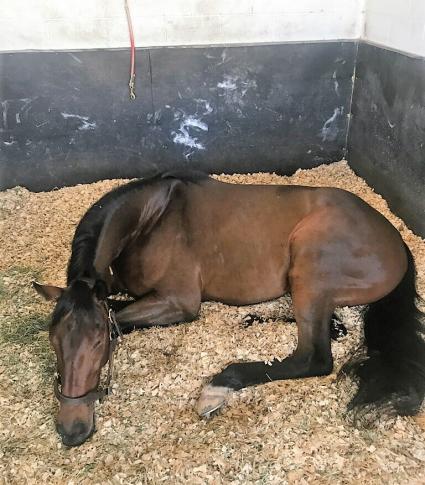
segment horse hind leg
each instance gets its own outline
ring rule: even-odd
[[[250,313],[245,316],[242,321],[242,325],[245,329],[251,326],[255,323],[259,323],[261,324],[270,321],[276,322],[282,320],[286,323],[296,323],[296,319],[292,317],[264,318],[259,315]],[[330,336],[332,340],[337,341],[347,335],[347,329],[343,323],[337,315],[333,313],[330,320]]]
[[[208,416],[225,404],[228,397],[231,392],[253,385],[279,380],[308,377],[327,375],[332,371],[333,367],[330,339],[330,328],[329,324],[334,307],[327,300],[325,295],[309,290],[311,283],[304,285],[301,280],[292,287],[293,302],[298,331],[298,346],[292,355],[281,361],[274,360],[270,365],[263,362],[234,363],[225,368],[222,372],[213,377],[212,381],[204,388],[195,408],[201,416]]]

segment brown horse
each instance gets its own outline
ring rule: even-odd
[[[291,293],[298,330],[298,346],[291,356],[268,365],[261,362],[233,363],[212,379],[202,392],[196,408],[201,415],[209,414],[224,403],[229,392],[248,386],[276,380],[326,375],[333,370],[329,322],[336,306],[369,304],[365,317],[365,337],[368,355],[352,369],[359,380],[359,389],[350,406],[390,402],[400,414],[416,413],[425,395],[425,347],[416,303],[415,270],[411,253],[394,227],[380,214],[355,195],[340,189],[288,186],[232,185],[197,174],[186,176],[167,174],[147,180],[132,182],[107,194],[91,207],[81,221],[75,233],[65,289],[35,284],[36,289],[47,298],[57,300],[50,329],[50,339],[57,356],[57,368],[61,380],[55,391],[61,403],[56,427],[66,445],[79,445],[94,431],[94,401],[103,394],[98,389],[101,369],[111,356],[111,320],[108,316],[107,296],[122,291],[135,298],[115,315],[122,329],[171,324],[196,319],[202,300],[213,300],[235,305],[253,304]]]

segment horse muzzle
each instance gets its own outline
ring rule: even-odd
[[[90,403],[83,403],[70,405],[61,403],[56,422],[56,429],[64,445],[69,446],[78,446],[85,442],[95,431],[95,412],[94,402]]]
[[[56,377],[54,385],[55,395],[60,404],[60,410],[57,418],[56,429],[61,438],[64,445],[69,446],[78,446],[85,442],[95,432],[94,404],[96,400],[101,400],[108,392],[107,388],[88,392],[87,394],[77,397],[70,397],[62,394],[60,387],[60,378]]]
[[[89,438],[91,437],[95,430],[94,419],[94,413],[91,418],[89,423],[84,422],[78,419],[72,422],[71,426],[66,426],[61,422],[57,422],[56,427],[57,431],[61,438],[63,444],[69,447],[78,446],[85,442]]]

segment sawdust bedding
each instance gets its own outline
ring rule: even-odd
[[[0,193],[1,284],[0,289],[0,483],[188,483],[192,484],[377,483],[425,483],[425,453],[424,418],[395,418],[385,414],[374,420],[367,417],[354,424],[344,410],[355,385],[350,381],[336,382],[336,374],[327,377],[272,383],[247,389],[235,394],[221,414],[208,421],[201,420],[192,408],[205,381],[231,361],[238,360],[267,360],[288,355],[296,345],[296,326],[284,321],[292,315],[289,298],[248,307],[231,307],[216,303],[204,303],[197,322],[164,329],[154,328],[127,336],[117,355],[117,372],[113,395],[97,408],[97,433],[81,447],[68,449],[62,446],[54,429],[56,405],[51,386],[54,358],[49,350],[46,328],[51,307],[34,295],[29,283],[35,276],[46,283],[64,284],[71,239],[77,223],[87,208],[105,192],[125,181],[112,180],[62,189],[46,193],[32,193],[20,187]],[[385,201],[352,172],[344,161],[283,177],[274,174],[230,175],[216,176],[221,180],[238,183],[297,184],[341,187],[354,192],[380,211],[394,224],[412,250],[418,266],[419,292],[425,297],[425,241],[413,234],[402,221],[390,212]],[[361,340],[361,308],[340,308],[337,313],[348,329],[348,336],[332,344],[336,371]],[[245,328],[242,322],[247,312],[278,319]]]

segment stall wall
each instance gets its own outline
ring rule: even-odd
[[[285,173],[341,159],[345,155],[357,44],[355,40],[360,34],[363,1],[357,0],[268,0],[217,0],[129,1],[138,48],[136,66],[136,101],[130,101],[128,96],[129,42],[123,0],[75,0],[71,2],[29,0],[25,2],[7,2],[7,8],[0,9],[0,70],[0,188],[22,185],[37,190],[113,177],[136,177],[171,169],[200,169],[210,172],[242,172],[269,170]]]
[[[363,0],[266,0],[128,0],[133,20],[136,42],[139,47],[187,45],[202,45],[299,41],[312,41],[350,39],[358,38],[362,28],[362,18]],[[70,2],[51,0],[31,0],[11,2],[7,0],[0,0],[5,5],[0,10],[0,50],[7,51],[19,50],[113,48],[128,46],[128,32],[123,0],[74,0]]]
[[[414,231],[425,237],[425,31],[425,2],[421,0],[368,0],[366,11],[364,40],[359,46],[348,149],[350,165],[388,200],[392,209],[405,220]]]
[[[233,172],[272,171],[288,174],[301,167],[308,168],[341,159],[345,153],[356,47],[353,42],[331,42],[237,47],[178,48],[138,50],[137,99],[130,102],[128,95],[128,51],[117,50],[23,53],[4,54],[1,58],[3,69],[0,126],[1,144],[1,188],[24,185],[33,191],[108,178],[146,176],[163,170],[182,169],[199,169],[208,172]]]
[[[392,49],[419,56],[425,57],[425,0],[367,0],[365,8],[365,18],[364,39],[369,42],[374,43]]]

